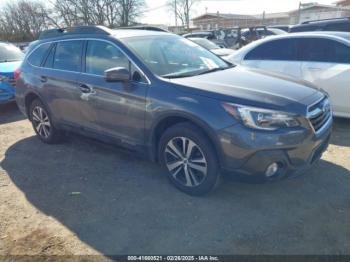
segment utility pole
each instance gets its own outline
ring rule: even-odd
[[[175,23],[176,29],[178,25],[177,20],[177,0],[173,0],[176,2],[174,2],[175,10]]]
[[[220,14],[218,10],[217,13],[217,25],[216,29],[219,29],[220,27]]]
[[[262,25],[265,26],[265,18],[266,14],[264,10],[263,12],[262,19]]]
[[[188,32],[190,28],[189,24],[190,26],[189,7],[189,3],[188,1],[190,0],[186,0],[186,20],[187,28]]]
[[[298,19],[297,23],[299,24],[300,23],[301,15],[301,10],[302,4],[303,3],[299,2],[298,15]]]

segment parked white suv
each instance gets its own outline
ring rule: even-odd
[[[227,58],[230,62],[250,67],[263,69],[267,71],[271,71],[285,74],[297,78],[309,81],[328,92],[332,102],[335,116],[350,118],[350,33],[340,32],[310,32],[306,33],[299,33],[269,37],[252,43],[239,50]]]

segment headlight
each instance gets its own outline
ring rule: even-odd
[[[259,108],[245,106],[228,103],[223,103],[222,105],[227,112],[238,120],[242,122],[245,126],[256,129],[265,130],[269,130],[271,131],[283,128],[294,127],[300,126],[297,116],[289,113]]]

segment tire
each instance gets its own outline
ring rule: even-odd
[[[207,194],[216,187],[220,179],[218,159],[215,150],[207,136],[197,127],[189,123],[180,123],[166,130],[160,139],[158,157],[162,166],[167,172],[168,177],[173,184],[180,190],[190,195],[197,196],[201,196]]]
[[[50,144],[55,144],[61,142],[62,136],[61,131],[54,127],[51,116],[49,112],[45,106],[39,99],[35,99],[31,104],[29,110],[29,118],[32,124],[34,130],[40,140],[45,143]]]

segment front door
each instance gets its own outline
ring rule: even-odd
[[[87,43],[85,59],[85,69],[82,75],[82,80],[81,85],[88,90],[84,98],[89,107],[86,113],[86,117],[92,114],[95,116],[89,124],[90,129],[113,137],[119,139],[123,142],[134,145],[143,144],[144,140],[144,123],[146,100],[146,96],[149,85],[147,81],[140,71],[134,66],[120,49],[114,44],[108,41],[96,40],[89,40]],[[123,67],[129,70],[130,74],[130,82],[107,82],[104,77],[104,71],[116,67]]]
[[[249,67],[259,68],[269,72],[274,72],[279,73],[297,78],[302,78],[301,69],[301,62],[297,58],[297,45],[296,40],[292,38],[293,39],[282,39],[272,40],[258,46],[250,51],[246,55],[243,59],[242,64]]]

